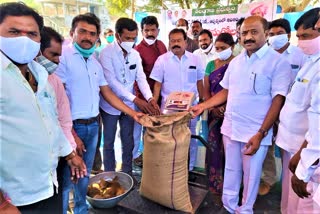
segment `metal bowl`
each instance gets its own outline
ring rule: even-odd
[[[87,195],[86,198],[92,207],[97,208],[110,208],[116,206],[118,202],[120,202],[129,192],[133,187],[133,180],[131,176],[127,174],[122,172],[117,172],[112,171],[108,172],[104,172],[94,176],[90,178],[89,183],[89,185],[93,183],[98,183],[100,180],[102,178],[106,180],[111,180],[116,176],[118,177],[118,181],[121,186],[125,189],[124,193],[118,196],[112,198],[106,199],[96,199],[92,198]]]

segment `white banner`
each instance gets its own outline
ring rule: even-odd
[[[221,33],[225,32],[235,36],[236,32],[236,22],[242,17],[247,17],[251,15],[259,15],[265,18],[269,21],[271,21],[274,19],[276,12],[276,1],[270,0],[264,0],[266,1],[257,2],[246,4],[226,6],[219,6],[211,8],[197,9],[164,10],[161,13],[162,20],[160,28],[161,28],[161,39],[167,42],[168,40],[168,34],[175,26],[178,19],[182,18],[186,19],[189,23],[189,30],[188,34],[191,38],[191,31],[190,26],[193,21],[197,20],[202,23],[203,29],[207,29],[211,31],[214,38],[218,36]]]

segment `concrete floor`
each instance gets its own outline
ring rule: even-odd
[[[261,214],[280,214],[280,208],[281,190],[281,186],[280,182],[277,182],[268,194],[264,196],[258,196],[258,197],[254,206],[254,213]],[[218,212],[221,208],[221,196],[214,195],[209,191],[202,204],[198,210],[197,209],[197,214],[214,214]],[[134,213],[136,212],[131,212],[125,210],[121,207],[115,207],[110,209],[95,209],[91,208],[89,212],[91,214],[121,214]],[[136,180],[140,181],[140,176],[135,176]],[[158,214],[155,210],[149,212],[149,213]]]
[[[275,214],[280,213],[281,188],[280,179],[278,175],[278,181],[267,195],[263,196],[258,196],[258,197],[254,206],[254,213],[261,214]],[[212,214],[216,213],[220,210],[221,206],[221,197],[208,192],[206,197],[197,212],[199,214]],[[132,212],[125,211],[120,207],[115,207],[110,209],[95,209],[91,208],[89,211],[90,214],[126,214]],[[118,171],[121,167],[121,142],[118,136],[115,143],[115,153]],[[139,182],[141,178],[141,168],[137,167],[133,167],[133,171],[135,179]],[[277,174],[280,175],[281,167],[281,163],[279,158],[276,158]],[[154,211],[150,211],[150,213],[159,214]],[[102,144],[100,150],[103,155],[102,150]],[[71,208],[72,206],[72,200],[71,202]]]

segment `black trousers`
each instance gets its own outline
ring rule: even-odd
[[[47,199],[37,202],[36,203],[24,206],[19,206],[17,207],[22,214],[62,214],[62,204],[60,200],[59,201],[59,197],[55,190],[53,191],[55,191],[53,196]],[[62,194],[60,191],[59,194]]]

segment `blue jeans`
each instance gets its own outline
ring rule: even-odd
[[[120,128],[120,135],[122,147],[122,171],[129,174],[132,174],[132,153],[134,145],[133,134],[134,120],[130,116],[123,113],[120,115],[111,115],[101,110],[100,113],[102,117],[103,124],[104,130],[103,129],[104,139],[103,155],[104,171],[115,171],[115,157],[114,146],[115,136],[117,129],[117,123],[119,120]]]
[[[89,182],[89,178],[93,164],[95,156],[96,149],[98,137],[98,132],[99,126],[98,122],[94,122],[90,124],[80,124],[74,121],[73,126],[75,131],[79,137],[83,142],[86,150],[83,154],[83,159],[86,165],[87,169],[87,176],[83,178],[79,179],[78,184],[73,184],[71,181],[71,174],[69,166],[65,167],[64,172],[63,187],[63,213],[66,214],[67,212],[69,200],[69,193],[72,187],[74,188],[74,204],[75,202],[74,213],[77,214],[83,214],[88,213],[88,206],[86,203],[86,199],[87,189]]]

